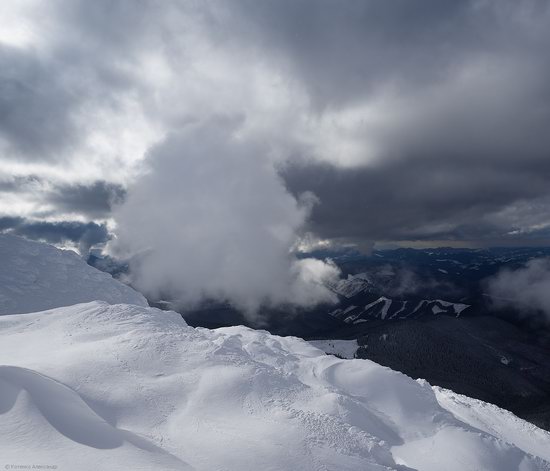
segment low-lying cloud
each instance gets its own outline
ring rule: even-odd
[[[522,268],[515,270],[504,269],[494,277],[488,281],[489,293],[493,301],[497,307],[512,307],[516,309],[526,316],[539,314],[543,314],[548,322],[550,322],[550,258],[538,258],[530,261]]]
[[[131,265],[132,283],[153,298],[166,293],[181,303],[192,306],[206,299],[224,300],[249,313],[253,313],[262,305],[279,305],[310,306],[317,303],[335,301],[334,294],[325,287],[324,281],[338,276],[339,270],[330,262],[308,259],[298,260],[293,254],[293,248],[315,199],[306,193],[298,200],[288,193],[269,158],[269,149],[261,142],[239,135],[239,120],[219,119],[203,124],[190,124],[154,148],[147,159],[148,170],[129,188],[125,202],[115,210],[117,240],[114,249],[139,254]]]
[[[383,267],[379,270],[378,275],[383,274],[385,270],[393,275],[391,279],[387,280],[385,290],[393,297],[403,297],[419,295],[420,296],[429,296],[434,292],[440,293],[445,299],[458,297],[459,291],[455,285],[447,281],[436,279],[430,276],[422,275],[405,266],[400,267],[394,270],[391,266]]]

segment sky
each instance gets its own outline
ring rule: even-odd
[[[148,254],[140,273],[156,273],[164,286],[185,275],[179,265],[188,264],[195,272],[214,265],[224,280],[243,271],[260,286],[272,285],[264,296],[276,302],[282,297],[306,305],[310,295],[287,294],[308,274],[291,254],[298,247],[355,245],[362,250],[387,246],[452,246],[549,245],[550,229],[550,3],[543,0],[455,0],[391,1],[268,0],[199,1],[17,0],[0,4],[0,230],[79,248],[81,254],[108,241],[111,253]],[[200,285],[213,281],[205,296],[224,296],[237,288],[218,284],[213,269],[205,269]],[[322,266],[315,273],[332,277],[334,267]],[[243,298],[243,305],[253,310],[258,300]],[[274,267],[263,281],[260,267]],[[247,251],[256,263],[242,264]]]

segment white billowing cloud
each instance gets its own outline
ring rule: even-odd
[[[514,307],[527,315],[539,312],[543,312],[550,321],[550,258],[538,258],[530,261],[522,268],[513,271],[508,269],[502,270],[496,276],[489,280],[489,292],[497,306],[503,307],[508,306]]]
[[[27,19],[31,9],[37,3],[33,0],[22,0],[18,2],[0,2],[0,16],[2,19],[3,26],[0,31],[0,45],[6,45],[14,47],[27,47],[35,42],[36,40],[32,22]]]
[[[322,260],[310,258],[296,260],[292,260],[290,273],[292,281],[291,289],[287,296],[288,302],[301,306],[310,306],[324,302],[331,303],[336,302],[336,297],[332,291],[327,290],[326,286],[340,277],[340,270],[334,263],[329,260],[322,261]]]
[[[239,134],[240,119],[220,118],[200,124],[188,124],[152,149],[147,159],[148,169],[130,188],[125,202],[115,212],[117,240],[114,249],[143,254],[131,268],[134,284],[148,295],[159,296],[167,293],[190,305],[205,299],[225,300],[249,313],[255,312],[260,306],[285,304],[303,306],[334,301],[334,294],[324,286],[324,281],[338,276],[338,269],[332,264],[316,260],[297,260],[291,252],[309,212],[312,198],[307,196],[298,201],[288,193],[268,156],[270,152],[264,143]]]

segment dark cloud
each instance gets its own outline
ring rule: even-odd
[[[3,216],[5,217],[0,217],[0,231],[3,231],[13,229],[19,226],[24,223],[25,219],[21,217],[17,217]]]
[[[81,254],[86,255],[94,245],[103,244],[109,240],[110,236],[106,226],[92,222],[86,223],[75,221],[61,221],[57,222],[37,221],[33,221],[18,217],[0,217],[0,231],[6,232],[35,240],[45,241],[54,244],[62,244],[71,242],[77,245]]]
[[[84,214],[93,218],[105,218],[110,216],[111,209],[114,204],[121,203],[125,195],[125,189],[120,185],[102,181],[97,181],[90,185],[74,184],[76,185],[65,185],[57,186],[46,195],[46,201],[54,205],[57,211],[68,213],[73,213]]]
[[[363,1],[334,2],[329,0],[316,2],[287,0],[276,2],[246,0],[237,3],[231,16],[245,36],[253,36],[261,47],[273,51],[275,58],[291,68],[307,85],[308,91],[321,106],[333,106],[363,98],[385,83],[398,82],[399,86],[414,87],[423,82],[423,86],[438,80],[465,52],[460,46],[476,39],[464,33],[465,26],[477,36],[482,32],[482,22],[478,25],[471,25],[472,16],[468,14],[473,2],[462,2],[429,0],[420,5],[401,0],[389,2]]]
[[[110,217],[113,205],[121,203],[125,197],[126,191],[122,185],[101,180],[88,184],[73,184],[57,183],[31,175],[27,176],[8,178],[0,181],[0,193],[32,196],[36,199],[40,199],[42,203],[46,203],[52,206],[52,210],[40,212],[41,216],[57,217],[61,214],[67,215],[74,214],[93,219],[105,219]]]
[[[284,156],[283,180],[295,196],[312,190],[321,201],[313,208],[308,228],[322,237],[358,241],[367,246],[369,241],[473,241],[481,244],[530,243],[550,237],[550,56],[550,4],[544,0],[427,0],[419,4],[408,1],[318,0],[175,2],[54,1],[48,4],[49,33],[43,48],[0,47],[0,144],[7,155],[32,162],[78,157],[81,143],[102,124],[103,116],[118,116],[123,98],[130,95],[151,122],[169,133],[222,112],[241,117],[240,129],[256,129],[258,135],[247,135],[248,142],[266,141],[270,153]],[[75,184],[35,193],[61,212],[82,214],[90,218],[107,218],[112,204],[124,196],[122,187],[99,181],[92,185]],[[21,182],[0,182],[2,191],[20,191]],[[254,81],[263,73],[274,80],[267,84]],[[292,90],[279,100],[277,87]],[[252,164],[241,169],[252,177]],[[243,69],[252,64],[258,67],[249,73]]]
[[[46,63],[33,51],[23,51],[19,49],[0,45],[0,118],[0,136],[7,152],[33,160],[47,159],[71,145],[76,132],[72,114],[79,100],[78,95],[65,88],[59,79],[56,64]]]
[[[477,59],[491,59],[495,57],[533,59],[538,63],[549,61],[544,53],[550,34],[547,30],[549,6],[544,0],[517,2],[511,0],[497,1],[478,1],[428,0],[418,4],[403,0],[388,2],[353,0],[345,2],[300,0],[266,1],[245,0],[232,3],[224,19],[229,18],[234,22],[229,29],[238,31],[237,38],[252,39],[264,52],[269,51],[270,58],[285,64],[307,84],[308,92],[324,106],[339,106],[343,103],[354,102],[388,86],[413,94],[437,85],[459,72],[463,65]]]
[[[345,167],[336,164],[320,163],[311,158],[289,163],[282,172],[289,188],[296,194],[310,189],[321,199],[311,215],[310,228],[323,237],[357,240],[461,240],[484,244],[529,243],[535,238],[546,244],[550,239],[550,132],[550,56],[544,52],[550,42],[550,4],[538,1],[518,2],[425,2],[421,5],[399,2],[349,2],[342,6],[329,2],[308,15],[305,1],[291,7],[280,2],[266,13],[261,6],[252,9],[266,27],[271,39],[304,80],[322,115],[332,110],[381,98],[386,104],[374,111],[390,114],[375,126],[361,125],[360,112],[354,132],[364,147],[364,164]],[[294,19],[286,24],[283,17],[294,9]],[[369,158],[368,149],[373,144],[377,150],[375,158]]]
[[[16,193],[25,191],[32,185],[40,183],[40,179],[32,175],[26,176],[16,176],[5,178],[0,180],[0,192],[12,193]]]
[[[86,25],[93,25],[101,10],[105,19],[111,18],[113,23],[120,19],[122,9],[107,1],[97,2],[97,6],[82,11],[86,2],[52,1],[43,12],[39,7],[33,16],[43,16],[42,20],[47,26],[47,35],[40,47],[22,48],[0,43],[0,146],[2,157],[33,162],[48,161],[61,161],[70,159],[85,140],[96,122],[98,110],[118,107],[122,97],[139,87],[139,80],[131,77],[123,63],[132,59],[131,49],[120,44],[120,38],[110,38],[114,41],[109,44],[104,30],[89,31]],[[127,22],[120,22],[119,36],[133,37],[129,34],[132,25]],[[138,48],[138,33],[132,41],[126,41],[126,46],[132,44]],[[127,4],[123,12],[129,17],[132,10]]]
[[[426,157],[394,161],[386,165],[356,169],[341,169],[328,164],[314,164],[286,167],[282,173],[289,189],[296,195],[308,188],[319,197],[320,203],[313,208],[309,228],[322,237],[361,240],[455,240],[478,241],[490,244],[501,238],[517,245],[524,238],[549,239],[549,231],[541,222],[550,221],[548,186],[550,175],[550,160],[547,169],[525,167],[518,161],[517,167],[510,169],[493,167],[482,159],[470,164],[458,161],[453,164],[439,159]]]

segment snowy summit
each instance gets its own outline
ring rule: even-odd
[[[108,304],[105,300],[67,306],[73,295],[54,282],[66,278],[67,265],[89,276],[76,285],[81,295],[89,283],[88,297],[97,295],[98,279],[112,284],[108,292],[124,292],[116,281],[104,278],[79,260],[47,246],[3,237],[0,241],[13,266],[3,266],[3,272],[11,271],[10,289],[2,288],[2,313],[14,305],[14,313],[0,318],[0,464],[53,464],[60,470],[335,470],[483,470],[506,471],[550,470],[550,434],[497,407],[428,385],[365,359],[338,359],[295,337],[279,337],[241,326],[212,330],[188,326],[179,314],[146,307],[137,293],[127,297],[126,304]],[[29,294],[37,311],[42,287],[51,282],[43,307],[66,306],[34,313],[16,314],[18,310],[26,311],[25,297]],[[27,273],[20,263],[34,256]]]
[[[6,234],[0,234],[0,315],[25,313],[97,300],[105,301],[111,304],[126,303],[144,306],[149,306],[143,295],[114,279],[108,274],[100,271],[88,265],[73,250],[62,250],[48,244],[41,243]]]

